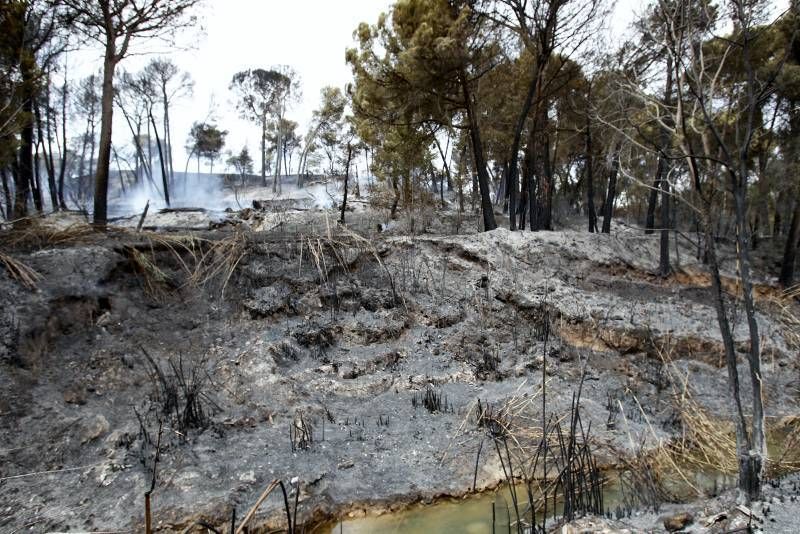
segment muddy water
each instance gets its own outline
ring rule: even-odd
[[[508,532],[509,514],[513,514],[512,502],[508,488],[504,487],[498,490],[469,496],[462,499],[442,499],[431,505],[416,505],[400,511],[377,516],[370,516],[347,519],[335,524],[326,526],[316,532],[328,534],[357,534],[376,533],[399,534],[419,534],[435,532],[462,532],[472,534],[491,534],[494,514],[494,532]],[[713,494],[735,485],[736,477],[721,473],[683,469],[693,487],[707,494]],[[624,507],[624,496],[621,490],[618,475],[614,472],[607,472],[603,496],[603,504],[606,510],[613,513],[618,507]],[[785,429],[771,432],[768,441],[769,455],[774,458],[781,456],[785,446],[792,446],[786,440],[788,433]],[[666,489],[675,495],[689,499],[697,496],[684,479],[664,480]],[[518,498],[523,500],[527,499],[524,488],[519,487]],[[791,459],[795,460],[796,453]]]
[[[509,514],[513,515],[512,501],[508,489],[504,487],[493,492],[488,492],[459,499],[444,499],[431,505],[416,505],[402,511],[376,516],[371,516],[349,519],[330,525],[319,531],[328,534],[364,534],[368,533],[419,534],[434,532],[462,532],[472,534],[492,534],[493,513],[495,532],[507,532],[510,518]],[[616,508],[624,505],[624,496],[620,489],[618,477],[613,472],[608,474],[603,496],[605,509],[613,512]],[[723,475],[704,473],[695,473],[691,482],[695,487],[710,492],[730,486],[735,480]],[[688,495],[690,490],[684,483],[677,480],[667,484],[670,490],[679,495]],[[518,488],[518,497],[523,500],[527,498],[523,488]]]

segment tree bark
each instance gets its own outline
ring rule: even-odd
[[[592,136],[589,116],[587,113],[586,120],[586,156],[585,169],[587,180],[587,205],[589,224],[589,232],[594,233],[598,231],[597,224],[597,216],[595,206],[594,173],[593,172],[594,160],[593,155]]]
[[[280,125],[278,128],[276,144],[275,148],[276,152],[276,166],[274,171],[273,186],[273,193],[279,193],[279,186],[281,167],[282,153],[281,140],[280,129]]]
[[[64,185],[66,173],[66,168],[68,159],[67,140],[67,119],[66,115],[67,111],[68,87],[67,75],[65,61],[65,79],[62,92],[61,113],[62,146],[62,150],[58,181],[58,199],[61,210],[67,210],[64,194]]]
[[[467,148],[467,144],[468,143],[464,142],[462,147],[460,160],[459,161],[459,177],[457,185],[458,187],[458,192],[459,213],[464,213],[465,206],[464,202],[463,185],[467,167],[466,162]]]
[[[474,109],[472,99],[466,78],[466,74],[462,73],[460,77],[461,86],[468,117],[470,138],[471,142],[474,161],[477,174],[481,198],[481,206],[482,210],[484,231],[490,231],[497,228],[491,199],[488,176],[478,121]]]
[[[732,405],[731,411],[733,419],[736,438],[737,455],[740,465],[739,482],[740,488],[743,482],[742,471],[742,459],[747,457],[750,441],[743,407],[741,401],[741,391],[737,363],[737,355],[727,311],[716,252],[716,246],[713,236],[713,224],[709,216],[710,205],[706,207],[705,231],[706,253],[708,257],[711,274],[711,285],[712,295],[725,352],[730,401]]]
[[[42,214],[44,210],[44,206],[41,185],[41,177],[40,173],[41,169],[40,160],[39,144],[38,140],[35,144],[35,150],[33,162],[34,162],[34,179],[32,187],[32,194],[35,210],[36,208],[37,213]]]
[[[113,42],[107,43],[103,69],[103,81],[101,103],[101,128],[97,167],[95,176],[94,199],[94,209],[93,222],[96,227],[103,228],[107,225],[108,213],[108,190],[112,135],[113,117],[113,104],[114,92],[113,79],[117,61]]]
[[[661,204],[661,220],[660,243],[659,266],[659,275],[666,278],[671,272],[669,247],[669,234],[671,225],[670,216],[670,182],[665,178],[660,180],[662,193]]]
[[[751,439],[746,450],[740,451],[739,488],[752,500],[760,498],[764,464],[767,456],[766,437],[764,427],[760,341],[759,330],[755,314],[750,267],[751,263],[750,259],[749,238],[746,218],[747,204],[745,189],[747,180],[741,179],[734,191],[734,203],[736,224],[737,253],[739,265],[739,277],[742,284],[742,297],[744,301],[750,339],[749,362],[753,402],[752,431]],[[741,161],[740,165],[742,172],[746,169],[747,161]]]
[[[2,185],[4,198],[5,202],[5,209],[4,216],[8,221],[11,217],[13,206],[12,197],[9,185],[6,169],[5,167],[0,167],[0,184]]]
[[[394,175],[391,179],[391,183],[394,191],[394,197],[391,205],[390,212],[390,219],[395,221],[396,217],[396,212],[400,198],[400,192],[397,178]]]
[[[162,177],[162,186],[163,184],[165,202],[168,207],[170,206],[169,179],[167,171],[167,163],[165,159],[160,138],[157,129],[155,121],[151,110],[149,114],[156,140]]]
[[[779,279],[781,285],[787,289],[794,284],[794,275],[798,244],[800,237],[800,198],[796,198],[795,205],[790,226],[785,245],[780,276]]]
[[[546,130],[546,113],[542,122],[544,130],[542,134],[541,155],[542,167],[543,171],[542,176],[543,180],[540,181],[540,189],[541,207],[539,229],[553,231],[552,218],[552,211],[554,188],[554,178],[550,154],[550,137]]]
[[[112,144],[112,151],[115,161],[118,173],[120,184],[121,190],[124,196],[127,193],[126,188],[123,171],[122,171],[119,159],[118,154],[114,146]]]
[[[78,199],[83,200],[85,196],[84,188],[85,184],[85,175],[84,177],[86,152],[88,135],[88,126],[87,129],[82,138],[81,153],[80,159],[78,165],[78,195],[77,193]]]
[[[93,111],[91,115],[89,137],[89,174],[90,176],[94,174],[94,157],[96,145],[96,125],[95,112]],[[148,137],[148,143],[151,141]],[[110,155],[109,157],[109,163],[110,161]]]
[[[47,98],[45,106],[46,128],[46,135],[43,136],[42,129],[42,120],[41,113],[37,104],[37,117],[39,136],[42,140],[46,139],[47,151],[45,155],[45,164],[48,177],[48,191],[50,195],[51,208],[54,212],[59,210],[57,187],[53,155],[52,118],[50,100],[49,77],[48,79]]]
[[[350,170],[350,166],[352,157],[352,144],[348,143],[347,148],[347,158],[345,168],[344,186],[343,195],[343,199],[341,209],[341,215],[340,220],[341,224],[345,224],[345,215],[347,202],[348,190],[348,186]]]
[[[662,277],[668,276],[671,271],[669,252],[669,233],[671,225],[670,216],[670,198],[669,163],[665,156],[670,147],[670,134],[666,127],[662,127],[660,133],[660,149],[656,180],[660,185],[662,192],[660,248],[659,261],[659,272]],[[667,75],[663,100],[666,106],[671,106],[673,89],[673,57],[667,54]],[[676,254],[678,244],[676,239]]]
[[[509,161],[507,169],[507,181],[509,192],[509,203],[511,207],[510,226],[510,230],[514,232],[517,228],[516,219],[516,207],[518,203],[519,173],[519,153],[522,137],[522,133],[533,103],[535,95],[539,86],[539,78],[537,69],[530,84],[521,110],[514,128],[514,136],[512,142]]]
[[[261,140],[261,168],[262,186],[266,188],[267,187],[266,172],[266,150],[267,130],[267,126],[266,117],[262,117]]]
[[[166,84],[162,84],[162,104],[164,112],[164,129],[167,161],[169,176],[169,184],[171,187],[174,183],[174,175],[173,152],[172,147],[171,126],[169,112],[169,99],[167,93]]]
[[[527,144],[525,150],[524,163],[523,167],[524,175],[523,179],[524,185],[524,191],[522,196],[524,199],[524,206],[520,218],[520,222],[519,229],[525,230],[525,216],[529,221],[529,226],[532,231],[536,230],[536,182],[535,178],[536,172],[535,133],[538,126],[535,119],[529,131]]]
[[[747,106],[746,123],[741,140],[736,148],[736,161],[739,171],[734,173],[732,165],[727,168],[733,191],[739,275],[747,320],[750,342],[749,363],[752,397],[752,434],[748,449],[740,453],[739,488],[750,501],[760,499],[765,464],[768,454],[766,439],[763,403],[763,387],[761,367],[760,337],[753,296],[751,269],[749,228],[747,224],[748,204],[747,196],[750,154],[752,134],[756,127],[756,117],[758,102],[755,68],[751,56],[751,45],[754,39],[749,27],[744,24],[749,20],[744,1],[734,2],[736,18],[743,23],[741,55],[746,77],[745,90]]]
[[[14,213],[13,218],[16,220],[25,218],[28,214],[28,203],[31,193],[31,189],[34,184],[34,163],[33,159],[34,143],[34,122],[33,106],[34,74],[32,70],[33,66],[28,65],[28,60],[23,59],[20,70],[22,77],[21,90],[23,91],[22,116],[23,123],[20,136],[20,144],[17,169],[14,175],[15,189]]]
[[[620,163],[619,146],[617,146],[612,156],[612,163],[609,175],[607,194],[604,205],[603,216],[602,233],[610,234],[611,224],[616,196],[616,184]]]
[[[772,227],[772,231],[774,236],[779,236],[783,234],[783,228],[782,209],[786,202],[786,192],[782,190],[778,195],[776,203],[776,208],[773,216]]]
[[[655,229],[655,214],[659,191],[661,188],[661,178],[663,165],[661,156],[659,156],[657,166],[656,176],[649,192],[648,202],[646,215],[645,230],[645,234],[653,234]]]
[[[448,164],[446,155],[439,142],[434,134],[434,140],[439,152],[442,159],[447,181],[449,185],[451,181],[451,172]],[[444,176],[440,182],[440,189],[441,207],[445,209],[444,190]],[[448,149],[450,143],[449,136],[448,138]],[[448,185],[448,191],[450,188]]]

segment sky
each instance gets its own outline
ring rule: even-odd
[[[299,123],[299,134],[303,135],[307,129],[313,110],[318,107],[321,89],[327,85],[342,87],[351,80],[351,72],[345,61],[345,49],[354,45],[353,32],[360,22],[375,23],[381,12],[387,12],[392,2],[388,0],[207,0],[199,14],[200,25],[174,36],[177,46],[170,47],[157,43],[137,43],[133,45],[133,55],[122,62],[120,68],[131,71],[139,70],[154,55],[170,57],[182,70],[190,73],[195,83],[193,96],[177,101],[171,111],[176,167],[183,170],[186,156],[183,146],[192,123],[212,117],[221,129],[228,130],[227,149],[238,152],[246,143],[255,160],[260,139],[257,126],[239,119],[228,86],[233,73],[250,68],[268,68],[275,65],[289,65],[300,75],[303,96],[289,112],[287,117]],[[617,40],[645,3],[638,0],[619,0],[610,23],[609,39]],[[85,75],[102,66],[97,51],[86,51],[79,54],[70,68]],[[118,116],[114,126],[117,143],[127,138],[127,127]]]
[[[313,110],[318,107],[321,89],[327,85],[342,87],[351,80],[350,70],[345,63],[345,50],[354,44],[352,33],[361,21],[375,22],[381,12],[389,10],[390,0],[208,0],[208,7],[205,11],[205,30],[196,41],[196,49],[178,55],[178,64],[195,78],[195,93],[191,102],[187,101],[177,115],[182,124],[176,123],[177,131],[187,131],[194,120],[202,120],[211,108],[216,108],[214,115],[222,128],[229,131],[228,147],[238,151],[246,142],[255,155],[260,138],[258,126],[240,120],[235,111],[235,103],[227,87],[234,73],[251,68],[268,68],[275,65],[288,65],[295,69],[301,79],[302,97],[288,113],[289,118],[298,122],[301,136],[306,132]]]

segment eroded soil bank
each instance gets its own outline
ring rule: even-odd
[[[485,434],[473,419],[477,400],[498,407],[513,402],[536,420],[544,360],[547,364],[548,410],[567,413],[581,373],[587,369],[581,404],[602,464],[613,465],[639,447],[643,435],[652,444],[681,435],[687,428],[677,391],[690,391],[695,407],[719,419],[727,416],[726,382],[715,319],[701,266],[687,245],[675,277],[655,278],[658,240],[620,226],[612,236],[579,232],[448,234],[403,235],[400,229],[379,234],[366,227],[352,233],[327,224],[311,225],[298,213],[289,226],[258,233],[241,220],[214,229],[148,232],[114,231],[101,235],[69,229],[32,232],[24,239],[4,235],[4,251],[40,275],[33,290],[0,271],[0,531],[140,530],[159,425],[163,421],[157,486],[153,495],[154,520],[162,531],[179,531],[199,519],[221,526],[235,507],[240,518],[274,478],[300,481],[299,522],[316,522],[365,508],[394,506],[472,491],[476,452]],[[758,318],[763,338],[766,410],[774,424],[798,415],[798,352],[775,291],[763,280]],[[174,413],[186,414],[181,399],[164,415],[165,397],[157,372],[178,374],[196,386],[199,429]],[[486,453],[479,462],[476,489],[495,486],[504,476],[495,455]],[[255,523],[281,525],[283,501],[274,495],[262,507]],[[443,408],[432,413],[413,400],[429,389],[442,396]],[[740,348],[747,344],[741,312],[735,330]]]

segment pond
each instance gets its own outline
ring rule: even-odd
[[[507,484],[495,490],[471,495],[461,498],[444,498],[432,504],[418,504],[396,512],[364,517],[350,518],[324,526],[314,532],[329,534],[356,534],[377,533],[400,534],[419,534],[435,532],[461,532],[471,534],[492,534],[494,522],[494,532],[508,532],[508,526],[514,514],[511,496]],[[735,486],[736,477],[717,472],[692,470],[683,466],[683,472],[693,487],[711,496],[722,490]],[[794,439],[787,440],[789,432],[786,428],[769,432],[768,446],[770,458],[781,458],[792,471],[799,465],[800,455],[794,444]],[[619,506],[624,509],[626,502],[618,472],[604,471],[603,507],[613,514]],[[664,487],[672,494],[688,499],[697,497],[690,486],[679,476],[675,475],[670,479],[664,480]],[[519,499],[526,500],[524,487],[520,486],[517,490]],[[790,458],[786,456],[786,447],[791,449]]]
[[[462,499],[446,498],[429,505],[419,504],[400,511],[381,515],[353,518],[329,525],[318,531],[327,534],[359,534],[374,533],[419,534],[434,532],[462,532],[472,534],[492,534],[493,514],[495,532],[508,532],[509,520],[513,521],[513,505],[507,485],[497,490],[468,496]],[[618,477],[614,472],[606,473],[606,481],[603,494],[603,502],[605,509],[613,512],[617,507],[624,507],[625,501]],[[710,492],[729,486],[736,480],[721,474],[695,473],[692,483],[697,487]],[[675,480],[668,484],[670,490],[687,492],[689,488]],[[525,499],[525,490],[521,487],[517,490],[519,498]]]

